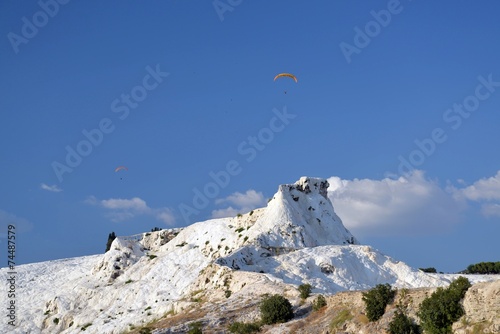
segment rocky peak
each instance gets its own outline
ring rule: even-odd
[[[328,199],[327,192],[329,185],[328,181],[326,179],[309,177],[301,177],[293,186],[292,184],[292,189],[296,189],[306,194],[313,193],[318,193],[326,199]]]

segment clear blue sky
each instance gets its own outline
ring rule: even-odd
[[[359,240],[415,267],[434,267],[443,271],[457,271],[474,262],[499,260],[500,248],[500,157],[498,150],[500,139],[500,26],[498,1],[450,1],[434,3],[422,1],[319,1],[312,3],[281,1],[158,1],[146,3],[128,1],[5,1],[0,4],[0,92],[0,154],[1,162],[0,185],[0,240],[5,251],[7,224],[17,225],[16,263],[25,263],[101,253],[111,230],[122,236],[147,231],[154,227],[185,226],[191,223],[254,208],[273,195],[279,184],[296,182],[301,175],[317,176],[339,181],[330,194],[336,210]],[[273,79],[280,71],[296,74],[298,84],[289,78]],[[229,167],[229,176],[212,185],[211,171],[222,176]],[[67,158],[69,148],[82,156]],[[129,170],[113,171],[122,164]],[[194,196],[198,190],[207,200]]]

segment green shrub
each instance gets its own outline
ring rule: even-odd
[[[260,331],[260,325],[257,323],[248,323],[234,322],[236,323],[232,323],[229,327],[229,331],[232,333],[239,334],[246,334],[255,333]]]
[[[313,287],[309,284],[302,284],[298,287],[299,293],[300,291],[300,296],[302,299],[306,299],[310,296],[312,288]]]
[[[260,308],[262,323],[265,324],[273,324],[283,322],[290,320],[294,317],[291,303],[285,297],[276,294],[266,298],[261,302]]]
[[[371,321],[376,321],[382,317],[385,312],[386,306],[393,301],[396,291],[388,284],[379,284],[368,292],[364,292],[362,298],[365,303],[366,307],[366,314],[367,318]]]
[[[189,332],[188,330],[187,334],[202,334],[202,323],[199,321],[191,323],[187,326],[189,327]]]
[[[430,267],[428,268],[419,268],[419,270],[423,271],[421,272],[432,273],[437,273],[437,271],[434,267]]]
[[[327,304],[326,300],[322,295],[318,295],[314,301],[312,306],[314,311],[317,311],[322,308],[326,306]]]
[[[388,332],[391,334],[421,334],[420,327],[416,324],[405,314],[399,310],[397,310],[394,317],[389,324]]]
[[[429,297],[424,300],[420,305],[419,310],[417,314],[421,320],[421,325],[425,332],[431,334],[447,334],[452,333],[452,324],[465,314],[465,312],[460,302],[464,297],[466,292],[471,285],[468,279],[463,277],[459,277],[449,285],[449,287],[445,289],[440,287]]]
[[[54,318],[53,321],[53,323],[57,325],[59,323],[59,319],[58,318]]]

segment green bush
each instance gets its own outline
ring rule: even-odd
[[[318,295],[315,300],[314,300],[312,305],[314,311],[317,311],[322,308],[326,306],[327,304],[326,300],[322,295]]]
[[[239,334],[246,334],[255,333],[260,331],[260,325],[256,323],[248,323],[234,322],[236,323],[232,323],[229,327],[229,331],[232,333]]]
[[[460,277],[454,281],[445,289],[440,287],[429,297],[424,300],[420,305],[419,310],[417,314],[421,320],[421,325],[425,332],[431,334],[447,334],[452,333],[452,324],[465,314],[465,312],[460,302],[464,297],[466,292],[471,285],[468,279],[463,277]]]
[[[199,321],[191,323],[187,326],[189,326],[189,331],[186,333],[189,334],[202,334],[202,323]]]
[[[371,321],[376,321],[382,317],[385,312],[385,309],[388,304],[392,302],[396,293],[396,290],[392,289],[389,284],[379,284],[368,292],[364,292],[362,298],[365,303],[366,307],[366,314],[367,318]]]
[[[300,297],[303,299],[307,299],[310,295],[312,290],[312,286],[309,284],[301,284],[298,288],[298,289],[300,293]]]
[[[388,332],[391,334],[421,334],[420,327],[416,324],[405,314],[399,310],[397,310],[394,317],[389,324]]]
[[[265,324],[273,324],[283,322],[290,320],[294,317],[293,313],[292,306],[288,299],[280,295],[273,295],[266,298],[261,302],[260,308],[262,323]]]

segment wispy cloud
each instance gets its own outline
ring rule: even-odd
[[[266,200],[262,192],[258,192],[252,189],[250,189],[244,193],[236,192],[232,194],[225,198],[216,199],[215,204],[220,205],[230,205],[224,208],[218,209],[212,211],[212,218],[220,218],[236,216],[239,213],[245,213],[250,211],[256,208],[262,207],[266,205]]]
[[[131,199],[109,199],[100,201],[101,206],[108,209],[117,210],[126,210],[138,212],[148,212],[152,210],[147,206],[145,201],[137,197],[135,197]]]
[[[467,203],[454,197],[452,193],[443,188],[435,181],[426,178],[423,172],[417,170],[407,176],[396,179],[385,178],[380,180],[365,179],[343,180],[338,177],[332,177],[328,179],[330,185],[328,194],[334,206],[336,212],[341,218],[346,226],[358,235],[407,235],[440,233],[463,221],[463,213]]]
[[[56,185],[48,185],[44,183],[41,183],[40,186],[41,189],[46,190],[52,192],[59,192],[64,191],[61,188]]]
[[[103,208],[107,210],[106,215],[112,222],[119,222],[129,220],[139,216],[149,216],[153,217],[157,220],[161,221],[167,225],[173,225],[175,222],[175,217],[171,209],[166,207],[156,208],[152,208],[147,205],[146,201],[138,197],[134,197],[130,199],[114,198],[99,200],[93,196],[89,196],[85,201],[85,203]]]
[[[499,170],[495,176],[478,180],[472,184],[463,188],[451,187],[450,188],[456,198],[475,202],[481,205],[480,213],[486,217],[500,217],[500,172]]]
[[[33,224],[25,218],[19,217],[13,214],[6,211],[0,209],[0,228],[2,233],[7,232],[9,225],[14,225],[16,233],[26,232],[33,229]]]

